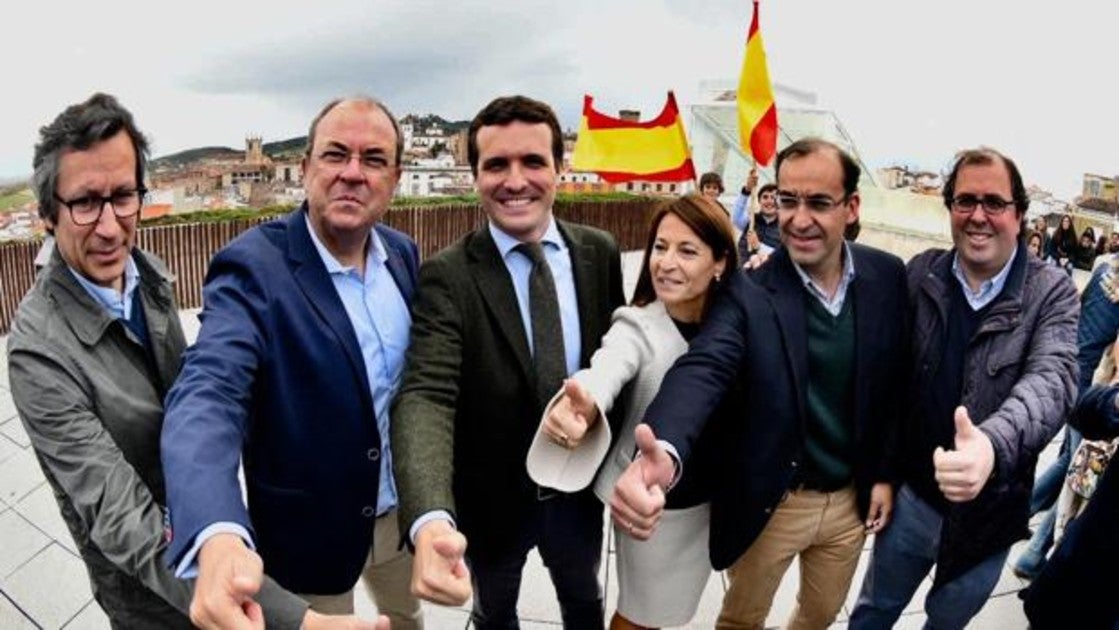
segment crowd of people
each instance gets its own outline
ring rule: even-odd
[[[927,251],[909,261],[857,242],[860,167],[842,148],[819,138],[798,139],[779,151],[772,183],[759,187],[752,171],[729,213],[716,200],[725,187],[716,173],[701,177],[698,193],[663,200],[652,215],[634,296],[624,302],[619,248],[610,233],[555,218],[553,206],[564,154],[560,125],[550,105],[524,96],[496,97],[468,126],[468,157],[486,223],[421,263],[412,237],[381,224],[401,174],[403,136],[385,103],[367,96],[332,99],[311,122],[303,165],[306,202],[286,216],[247,230],[217,253],[208,267],[198,339],[186,348],[167,267],[135,244],[149,145],[130,113],[112,96],[96,93],[41,128],[32,180],[54,248],[15,316],[8,344],[11,390],[22,421],[86,566],[96,599],[115,628],[424,628],[421,601],[470,607],[475,628],[519,628],[517,605],[526,558],[535,548],[551,576],[565,628],[651,628],[688,624],[713,569],[729,579],[717,628],[763,628],[778,586],[794,558],[799,561],[800,589],[787,628],[825,628],[835,620],[852,586],[859,592],[850,628],[891,628],[934,566],[935,578],[924,604],[930,628],[964,628],[991,595],[1014,542],[1029,536],[1028,521],[1053,488],[1033,482],[1038,455],[1064,425],[1089,374],[1119,331],[1115,259],[1102,260],[1082,298],[1063,271],[1084,252],[1067,216],[1054,232],[1024,224],[1029,199],[1016,162],[989,147],[960,152],[943,187],[954,247]],[[1113,473],[1107,472],[1080,517],[1058,522],[1061,540],[1026,595],[1025,610],[1036,627],[1056,627],[1071,586],[1093,580],[1092,627],[1113,627],[1119,607],[1103,589],[1098,565],[1115,559]],[[1087,393],[1073,416],[1088,438],[1115,434],[1116,380]],[[619,599],[608,621],[600,578],[606,512],[615,538]],[[360,581],[380,611],[377,621],[355,617],[353,589]],[[875,538],[865,579],[852,583],[868,535]]]
[[[1090,225],[1085,227],[1078,240],[1071,214],[1063,214],[1051,235],[1045,217],[1037,217],[1026,235],[1027,245],[1031,253],[1070,272],[1075,269],[1091,271],[1098,256],[1119,253],[1119,231],[1114,231],[1107,235],[1095,236],[1095,229]]]

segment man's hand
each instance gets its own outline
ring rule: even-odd
[[[544,422],[542,429],[545,435],[554,442],[569,449],[574,449],[580,444],[590,426],[596,422],[599,415],[597,406],[593,399],[579,383],[572,379],[565,379],[563,386],[564,393],[551,408]]]
[[[372,621],[361,619],[353,615],[327,615],[308,609],[301,626],[301,630],[390,630],[391,625],[388,616],[380,615],[376,621]]]
[[[893,488],[891,484],[883,482],[878,482],[872,487],[867,520],[865,524],[867,534],[872,534],[880,532],[888,525],[893,510]]]
[[[647,424],[640,424],[635,429],[635,437],[639,454],[618,479],[610,502],[612,518],[618,526],[632,537],[641,540],[647,540],[652,534],[663,511],[665,500],[664,489],[670,485],[675,475],[676,466],[668,452],[657,441],[652,429]]]
[[[742,190],[742,194],[746,195],[750,195],[755,188],[757,183],[757,179],[758,179],[756,166],[751,168],[747,176],[747,178]]]
[[[987,435],[972,424],[966,408],[960,406],[955,409],[955,451],[946,451],[938,446],[933,454],[935,477],[941,491],[950,502],[965,502],[974,499],[980,492],[990,477],[995,463],[995,455],[993,447]]]
[[[748,260],[743,264],[743,268],[749,270],[754,270],[759,268],[765,264],[768,260],[771,254],[758,252],[750,256]]]
[[[446,520],[437,519],[424,524],[416,533],[415,550],[411,587],[413,595],[440,605],[457,606],[464,604],[472,594],[470,575],[464,560],[464,555],[467,543],[466,538]]]
[[[195,626],[206,629],[264,629],[264,620],[260,605],[252,599],[261,587],[263,576],[263,564],[260,556],[246,546],[245,542],[236,534],[217,534],[204,542],[198,553],[198,575],[190,608],[191,621]]]

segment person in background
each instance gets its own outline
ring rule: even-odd
[[[1027,239],[1027,249],[1029,253],[1039,258],[1042,258],[1043,246],[1043,238],[1037,231],[1031,231]]]
[[[699,188],[702,195],[711,199],[717,202],[719,197],[724,191],[724,187],[722,179],[718,173],[712,172],[707,172],[701,175],[699,182]]]
[[[1094,231],[1091,227],[1085,229],[1080,238],[1079,245],[1073,258],[1074,268],[1082,270],[1091,271],[1096,255],[1096,247]]]
[[[1039,258],[1043,258],[1047,257],[1049,252],[1050,236],[1047,222],[1045,217],[1040,215],[1034,219],[1033,226],[1033,231],[1041,236],[1041,246]]]
[[[746,180],[739,193],[732,207],[731,218],[732,224],[742,238],[750,227],[750,207],[754,190],[757,186],[758,176],[756,167],[752,167],[747,176]],[[741,244],[738,251],[742,251]]]
[[[612,323],[590,365],[572,376],[548,406],[525,462],[530,475],[538,484],[569,492],[583,489],[593,481],[596,495],[606,504],[635,446],[634,431],[669,367],[685,351],[726,279],[738,269],[732,228],[723,209],[700,196],[690,195],[664,203],[652,219],[640,275],[631,305],[615,310]],[[669,497],[663,519],[651,539],[639,543],[615,524],[615,544],[620,598],[610,626],[614,630],[685,625],[691,620],[713,569],[708,558],[709,494],[703,465],[690,466]],[[709,434],[705,432],[700,449],[712,456]],[[617,407],[624,409],[624,420],[606,418]]]
[[[1048,244],[1047,254],[1059,267],[1065,270],[1071,275],[1072,265],[1078,250],[1078,245],[1071,214],[1064,214],[1061,219]]]
[[[1031,629],[1044,630],[1066,628],[1072,625],[1079,628],[1111,630],[1119,626],[1119,600],[1115,592],[1115,569],[1119,564],[1119,538],[1115,535],[1119,528],[1119,465],[1114,456],[1104,470],[1084,511],[1071,522],[1059,544],[1029,588],[1020,594]],[[1069,424],[1082,433],[1087,440],[1110,440],[1119,437],[1119,384],[1113,383],[1091,386],[1079,400],[1069,419]]]
[[[1092,375],[1106,349],[1119,334],[1119,264],[1114,255],[1097,258],[1097,264],[1081,294],[1077,331],[1078,395],[1083,395],[1092,384]],[[1066,473],[1082,437],[1076,427],[1069,424],[1066,428],[1057,459],[1038,475],[1029,504],[1030,516],[1049,509],[1035,530],[1026,547],[1012,565],[1012,571],[1020,578],[1033,579],[1046,563],[1046,554],[1052,543],[1057,516],[1054,505],[1065,482]]]

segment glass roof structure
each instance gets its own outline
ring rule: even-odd
[[[743,184],[754,160],[739,147],[737,109],[733,91],[723,93],[711,101],[690,105],[692,121],[688,131],[692,146],[693,161],[698,172],[714,171],[722,174],[727,191],[737,191]],[[812,105],[790,104],[782,103],[781,95],[793,91],[776,85],[778,93],[778,151],[799,139],[811,136],[834,142],[855,158],[861,167],[860,188],[878,187],[873,172],[864,162],[853,139],[833,112]],[[772,162],[768,168],[758,168],[759,183],[774,181]],[[798,99],[814,101],[814,96],[801,94]]]

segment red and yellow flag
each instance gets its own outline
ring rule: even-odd
[[[751,153],[756,163],[767,166],[775,153],[778,127],[776,106],[768,73],[766,59],[758,17],[758,0],[754,0],[752,21],[750,25],[740,80],[737,92],[737,99],[740,142],[742,149]]]
[[[678,181],[696,178],[684,128],[674,96],[670,90],[664,109],[655,119],[645,122],[627,121],[602,114],[593,108],[593,96],[585,95],[582,119],[572,159],[572,169],[594,172],[609,183],[618,183],[637,179],[653,181]]]

